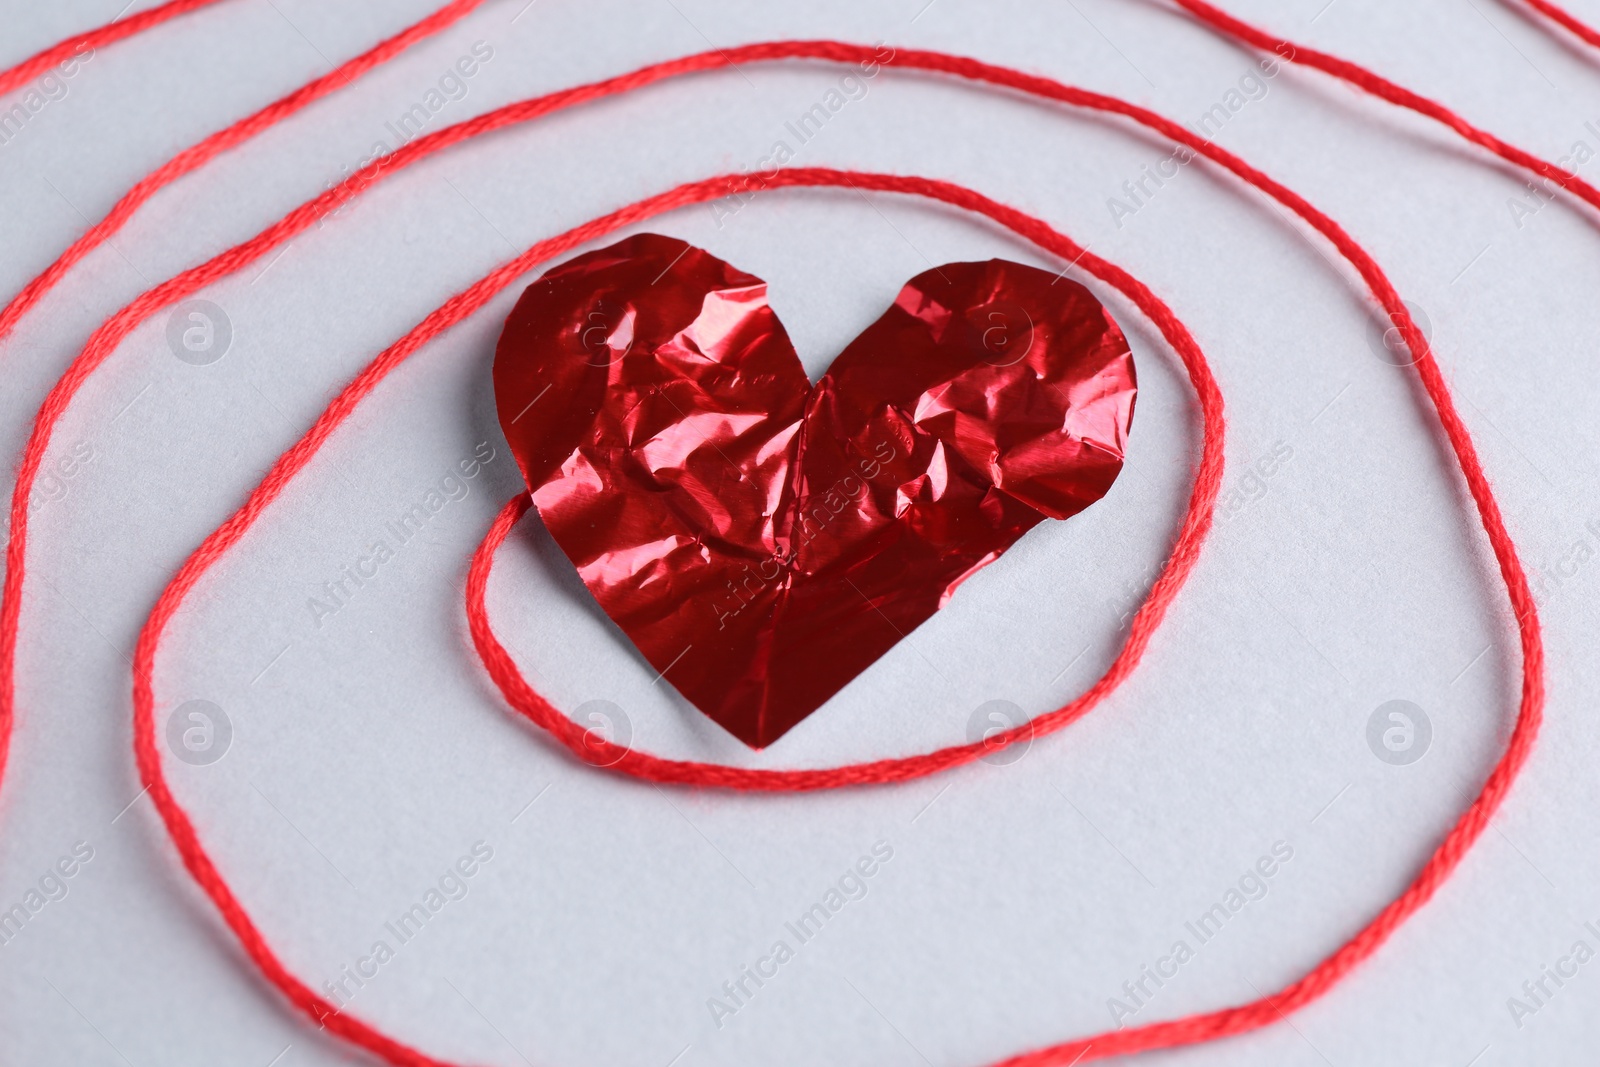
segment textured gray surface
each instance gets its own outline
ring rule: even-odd
[[[1116,125],[933,79],[888,73],[846,106],[794,161],[945,176],[1042,215],[1154,286],[1190,325],[1215,363],[1231,413],[1223,513],[1202,562],[1141,669],[1111,702],[1013,762],[878,791],[774,800],[658,791],[579,768],[511,720],[470,654],[458,601],[468,553],[518,480],[493,419],[487,366],[515,289],[422,352],[380,389],[176,621],[158,679],[163,709],[209,700],[232,724],[224,758],[171,771],[216,857],[290,967],[319,987],[386,940],[395,951],[350,1009],[439,1056],[485,1064],[975,1064],[1113,1024],[1108,1001],[1182,938],[1196,951],[1132,1019],[1141,1022],[1241,1001],[1294,978],[1403,886],[1482,778],[1507,734],[1517,686],[1514,633],[1485,548],[1407,373],[1382,359],[1381,330],[1347,270],[1262,199],[1194,166],[1120,220],[1108,201],[1170,149]],[[56,438],[57,477],[36,512],[13,763],[0,798],[0,906],[10,907],[82,841],[94,855],[0,953],[0,1059],[7,1063],[312,1065],[351,1062],[266,993],[180,870],[131,769],[127,651],[164,579],[359,366],[449,295],[528,243],[677,181],[757,164],[842,71],[789,64],[710,74],[493,136],[404,173],[264,264],[206,290],[232,326],[230,350],[209,365],[174,358],[165,318],[141,327],[85,391]],[[1575,1064],[1593,1043],[1600,964],[1588,964],[1519,1028],[1506,1004],[1600,920],[1593,768],[1600,396],[1590,364],[1600,272],[1595,219],[1560,205],[1514,212],[1522,184],[1428,127],[1309,74],[1287,72],[1249,94],[1218,139],[1324,207],[1372,250],[1427,319],[1525,558],[1538,573],[1551,667],[1549,725],[1524,780],[1452,885],[1349,983],[1287,1024],[1226,1045],[1148,1057],[1151,1064]],[[751,40],[823,36],[954,50],[1124,95],[1191,124],[1240,86],[1254,60],[1156,5],[1129,1],[755,5],[708,0],[491,0],[478,15],[160,196],[38,310],[0,352],[0,450],[14,456],[41,396],[97,324],[142,289],[252,233],[348,170],[479,41],[494,53],[432,124],[662,58]],[[1144,387],[1126,473],[1106,500],[1072,522],[1039,529],[759,763],[813,766],[958,742],[985,701],[1054,708],[1101,671],[1176,527],[1198,420],[1170,352],[1120,303]],[[94,56],[0,153],[0,292],[13,293],[160,160],[421,15],[431,4],[236,0]],[[1547,157],[1600,143],[1600,66],[1489,0],[1249,2],[1233,10],[1387,72]],[[1002,255],[1049,264],[987,226],[912,202],[811,191],[762,196],[730,219],[699,208],[652,223],[762,276],[813,375],[927,263]],[[498,624],[535,683],[563,707],[607,699],[626,709],[636,744],[675,755],[749,762],[747,754],[671,696],[604,622],[531,520],[507,546],[489,598]],[[317,622],[307,600],[483,441],[497,457],[343,609]],[[707,1005],[880,840],[894,850],[853,901],[730,1018]],[[0,3],[0,64],[116,14],[114,2]],[[1433,736],[1421,761],[1388,763],[1368,748],[1368,720],[1392,699],[1423,708]],[[481,841],[493,855],[405,945],[386,929]],[[1202,946],[1185,927],[1240,884],[1254,899]],[[1293,859],[1251,876],[1279,841]]]

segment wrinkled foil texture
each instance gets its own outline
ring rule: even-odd
[[[678,239],[643,233],[555,267],[526,290],[505,325],[493,367],[498,416],[543,521],[602,608],[677,691],[748,746],[766,747],[803,719],[945,604],[960,584],[1045,518],[1066,519],[1105,495],[1121,468],[1137,390],[1129,344],[1104,307],[1082,286],[1046,271],[1002,260],[946,264],[912,278],[886,313],[856,338],[813,387],[768,300],[765,283]]]

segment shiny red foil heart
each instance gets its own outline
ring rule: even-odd
[[[526,290],[506,323],[493,364],[498,417],[544,522],[602,608],[668,682],[712,719],[753,748],[772,743],[948,602],[957,587],[1044,518],[1068,518],[1106,494],[1121,468],[1136,392],[1132,354],[1117,324],[1087,289],[1055,274],[1003,260],[947,264],[912,278],[888,311],[854,340],[813,387],[759,280],[680,240],[644,233],[557,266]]]

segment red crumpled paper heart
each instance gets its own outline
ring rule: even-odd
[[[544,522],[601,606],[669,683],[715,721],[753,748],[765,747],[798,723],[947,602],[958,586],[1044,518],[1066,519],[1105,495],[1120,470],[1137,388],[1129,346],[1106,310],[1084,287],[1048,272],[1003,260],[947,264],[912,278],[886,313],[856,338],[813,387],[768,301],[765,283],[680,240],[644,233],[555,267],[525,291],[505,325],[493,367],[499,419]]]

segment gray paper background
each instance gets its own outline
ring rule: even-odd
[[[1192,579],[1136,674],[1095,713],[1004,766],[981,765],[895,788],[776,799],[661,790],[580,767],[508,713],[470,651],[460,601],[468,555],[519,480],[495,422],[488,371],[495,337],[519,287],[423,350],[380,388],[175,619],[157,676],[162,711],[209,700],[231,723],[231,747],[210,766],[168,760],[175,788],[241,898],[291,969],[317,987],[355,962],[478,841],[493,857],[354,997],[349,1010],[441,1058],[492,1065],[974,1065],[1114,1025],[1108,1001],[1183,938],[1197,951],[1130,1020],[1141,1023],[1241,1002],[1295,979],[1400,892],[1482,781],[1507,738],[1520,682],[1513,624],[1486,545],[1410,371],[1383,360],[1382,327],[1350,270],[1265,199],[1195,165],[1124,219],[1107,202],[1171,149],[1123,124],[920,75],[884,72],[793,160],[949,178],[1049,219],[1165,296],[1209,353],[1228,399],[1228,471],[1219,521]],[[131,764],[128,654],[162,584],[359,367],[451,294],[531,242],[680,181],[755,165],[843,71],[786,63],[683,79],[467,144],[398,176],[271,259],[206,290],[231,325],[231,347],[209,366],[175,359],[164,315],[140,327],[82,392],[51,449],[58,476],[36,512],[19,665],[21,710],[0,808],[0,910],[17,903],[80,841],[94,856],[0,953],[0,1062],[308,1067],[361,1061],[293,1016],[263,984],[179,866]],[[1421,310],[1539,592],[1549,661],[1548,723],[1524,777],[1449,886],[1346,983],[1289,1021],[1243,1039],[1138,1061],[1192,1065],[1568,1064],[1594,1047],[1600,962],[1589,962],[1536,1013],[1515,1020],[1506,1002],[1600,924],[1594,589],[1600,578],[1600,395],[1592,363],[1600,269],[1597,217],[1560,203],[1516,213],[1524,181],[1432,126],[1296,69],[1230,116],[1218,139],[1337,217]],[[743,4],[718,0],[493,0],[459,25],[163,193],[34,312],[0,352],[0,452],[16,456],[45,391],[101,320],[146,288],[252,234],[347,171],[479,41],[494,54],[429,126],[664,58],[766,38],[825,37],[956,51],[1124,96],[1192,125],[1254,70],[1255,59],[1158,4],[1132,1]],[[508,542],[489,593],[495,623],[533,682],[563,709],[608,699],[625,709],[635,744],[663,754],[768,766],[820,766],[959,743],[988,700],[1040,714],[1082,690],[1104,669],[1175,533],[1198,444],[1198,413],[1173,356],[1126,302],[1106,296],[1133,339],[1142,390],[1126,470],[1108,498],[1071,522],[1039,527],[836,699],[756,757],[676,699],[597,611],[534,519]],[[426,13],[432,0],[234,0],[95,55],[0,153],[0,292],[15,293],[149,168]],[[1491,0],[1232,0],[1232,11],[1385,72],[1550,159],[1599,136],[1600,62]],[[650,223],[762,276],[812,376],[929,263],[1000,256],[1061,268],[991,226],[924,203],[845,190],[765,194],[728,219],[698,207]],[[496,458],[344,607],[317,625],[306,602],[482,441]],[[707,1004],[760,957],[878,841],[894,850],[850,903],[729,1018]],[[119,0],[2,1],[0,65],[116,15]],[[1391,699],[1423,708],[1433,736],[1422,760],[1394,766],[1368,747],[1368,720]],[[1206,945],[1185,930],[1281,844],[1293,855]]]

